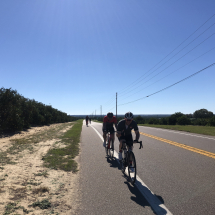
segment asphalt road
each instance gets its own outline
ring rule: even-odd
[[[106,158],[105,151],[101,141],[102,129],[102,124],[93,122],[90,126],[83,125],[81,139],[80,172],[81,178],[80,183],[80,187],[82,195],[79,214],[169,214],[190,215],[215,214],[215,137],[187,133],[139,126],[139,129],[142,134],[140,138],[143,142],[143,149],[139,150],[137,145],[134,146],[134,152],[136,159],[138,180],[134,186],[130,185],[120,170],[116,155],[116,159],[112,162]],[[115,149],[118,153],[118,141],[116,138],[115,143]]]

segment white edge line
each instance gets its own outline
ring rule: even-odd
[[[144,196],[151,206],[156,214],[159,215],[172,215],[172,214],[166,207],[154,194],[141,179],[137,174],[136,176],[136,180],[135,185],[142,194]],[[91,124],[90,127],[92,127],[101,139],[103,142],[103,138],[102,135],[98,132],[96,128],[94,128]],[[114,155],[118,163],[119,163],[118,154],[114,149]]]
[[[184,132],[182,133],[183,132],[178,132],[167,129],[150,127],[144,126],[137,126],[140,127],[146,127],[150,129],[160,130],[168,132],[180,134],[184,135],[197,137],[204,138],[208,139],[215,140],[214,138],[204,137],[205,136],[196,135],[188,134]]]

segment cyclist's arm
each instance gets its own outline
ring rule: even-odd
[[[123,132],[123,127],[124,129],[122,122],[119,122],[117,126],[117,137],[120,138]]]
[[[106,122],[103,122],[103,130],[106,130]]]
[[[116,136],[119,138],[121,135],[121,131],[117,131]]]
[[[135,141],[138,141],[140,136],[139,130],[136,130],[135,132],[136,136],[135,140],[133,141],[137,140]]]

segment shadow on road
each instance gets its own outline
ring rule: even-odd
[[[108,155],[106,158],[108,163],[110,164],[110,167],[114,168],[118,168],[120,171],[120,166],[118,162],[114,156],[113,160],[112,161]]]
[[[151,206],[150,205],[143,195],[141,193],[136,187],[131,185],[130,183],[126,181],[127,182],[124,182],[128,187],[130,191],[133,195],[132,197],[131,195],[131,200],[135,202],[137,204],[143,207],[147,206]]]
[[[131,196],[131,200],[135,202],[137,204],[143,207],[147,206],[151,207],[152,211],[156,214],[162,215],[166,215],[167,213],[167,211],[159,205],[165,204],[164,203],[164,201],[162,197],[152,193],[149,189],[140,182],[137,179],[134,186],[131,185],[128,181],[128,177],[125,173],[123,176],[127,181],[124,182],[128,187],[130,191],[134,196]],[[150,203],[148,201],[149,199]]]
[[[143,195],[147,201],[150,201],[150,206],[154,213],[157,214],[158,214],[158,213],[163,215],[167,214],[167,211],[162,207],[160,206],[165,203],[164,202],[164,201],[162,197],[158,195],[152,193],[151,190],[147,189],[149,188],[145,186],[139,181],[137,180],[136,179],[135,186],[138,190]]]
[[[126,174],[122,174],[122,177],[126,179],[126,181],[124,182],[128,187],[130,191],[133,195],[131,196],[131,200],[135,202],[137,204],[143,207],[148,206],[146,207],[151,207],[151,208],[154,213],[154,214],[165,215],[168,213],[161,205],[164,204],[164,201],[162,197],[158,195],[154,194],[145,186],[139,181],[137,179],[134,186],[129,183],[128,180],[129,180],[127,175]],[[121,169],[120,165],[117,159],[115,157],[112,161],[108,156],[106,158],[108,163],[110,164],[110,167]]]

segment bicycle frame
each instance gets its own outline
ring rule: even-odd
[[[130,146],[129,148],[128,145],[127,146],[126,141],[123,141],[121,150],[122,149],[123,150],[122,155],[123,153],[123,158],[121,162],[121,169],[124,174],[127,167],[128,173],[129,180],[131,184],[134,184],[136,180],[136,162],[134,154]],[[140,143],[140,150],[142,147],[142,141],[140,141],[136,143]]]
[[[109,131],[107,134],[106,141],[106,145],[105,149],[106,151],[106,155],[110,157],[112,160],[114,156],[114,142],[112,141],[115,141],[111,138],[110,133]]]

